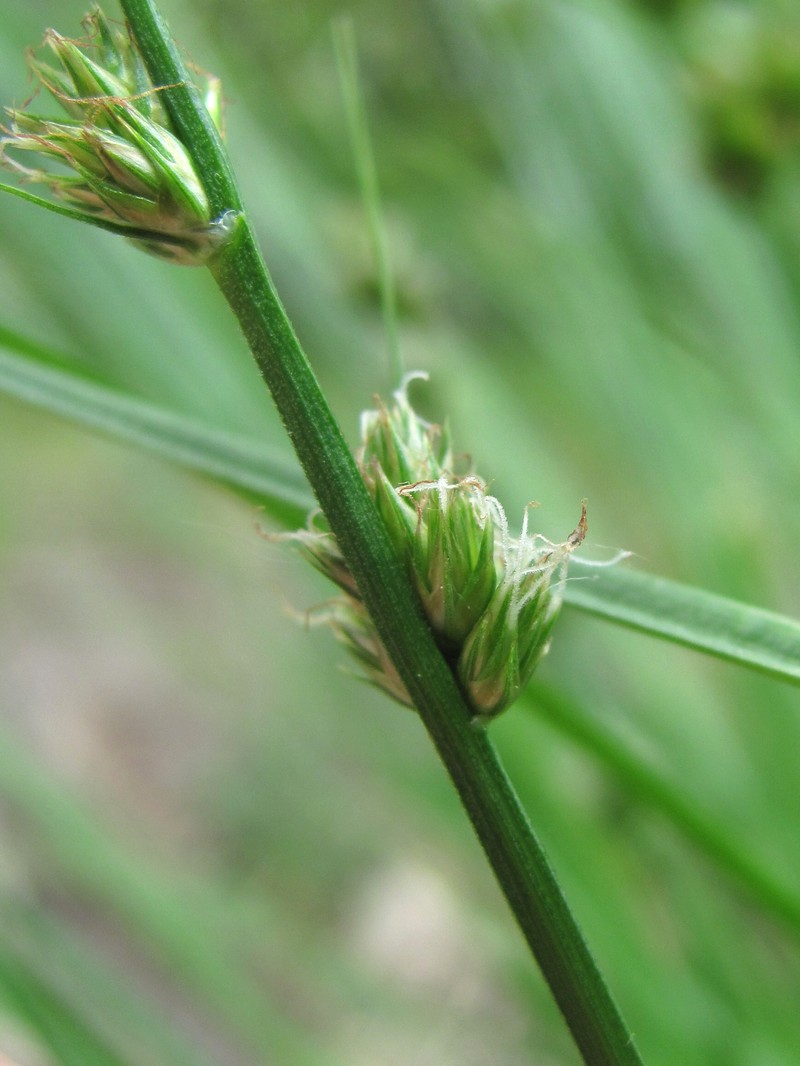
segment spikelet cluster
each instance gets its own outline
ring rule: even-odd
[[[511,537],[505,512],[484,481],[472,472],[457,474],[448,431],[421,420],[408,401],[407,388],[411,374],[389,404],[363,413],[358,465],[389,534],[406,565],[436,639],[461,684],[477,722],[488,722],[512,703],[549,647],[551,632],[561,605],[568,558],[583,540],[587,530],[585,502],[576,529],[560,544],[529,532],[527,508],[519,537]],[[313,614],[311,620],[327,623],[355,655],[368,679],[405,704],[411,702],[361,601],[358,590],[334,537],[312,521],[308,529],[293,535],[312,564],[336,584],[343,594]]]
[[[57,62],[53,66],[31,53],[28,63],[37,86],[58,103],[62,116],[54,120],[22,110],[8,109],[10,124],[0,142],[0,162],[25,182],[42,186],[85,222],[118,228],[148,252],[180,264],[201,265],[229,238],[236,218],[213,219],[203,187],[183,144],[176,136],[163,103],[163,92],[151,84],[142,60],[128,32],[112,26],[98,9],[83,20],[88,35],[78,42],[48,29],[43,43]],[[220,122],[221,94],[218,78],[203,78],[202,92],[213,121]]]

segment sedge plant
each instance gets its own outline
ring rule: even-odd
[[[492,446],[492,424],[525,443],[478,468],[529,491],[537,469],[562,482],[557,453],[565,448],[580,466],[582,485],[602,468],[601,520],[614,512],[625,527],[624,539],[647,545],[648,562],[737,599],[623,567],[580,581],[583,548],[568,553],[571,578],[554,571],[547,593],[570,608],[572,632],[555,632],[563,692],[534,681],[490,732],[563,870],[574,859],[580,903],[654,1062],[795,1061],[799,900],[791,877],[796,806],[792,690],[688,655],[681,644],[795,685],[800,680],[800,625],[749,605],[773,576],[773,598],[792,612],[793,493],[772,507],[796,456],[796,345],[768,219],[780,220],[780,247],[786,256],[793,230],[789,214],[768,212],[742,233],[740,212],[720,214],[721,190],[705,187],[681,164],[690,147],[676,134],[668,108],[687,91],[663,93],[666,20],[642,43],[634,5],[511,5],[530,19],[506,20],[507,5],[437,4],[452,54],[468,60],[462,85],[502,147],[514,231],[482,182],[434,220],[425,196],[414,197],[427,237],[459,256],[459,278],[520,327],[510,377],[494,316],[468,316],[470,333],[456,329],[458,372],[472,379],[447,397],[457,423],[480,427],[472,439],[461,430],[456,446]],[[175,358],[169,341],[125,348],[112,303],[121,276],[97,253],[85,276],[48,285],[47,259],[36,239],[30,272],[40,302],[56,308],[70,282],[94,296],[95,313],[70,322],[103,351],[103,372],[159,349],[150,366],[174,377],[178,396],[204,411],[194,420],[91,378],[31,338],[0,327],[0,389],[24,402],[151,450],[263,504],[285,530],[300,528],[314,503],[297,466],[244,436],[221,433],[207,424],[225,419],[224,395],[202,396],[205,333],[213,334],[214,301],[179,321],[185,359]],[[87,95],[58,120],[82,169],[61,172],[74,196],[52,184],[62,151],[40,163],[37,144],[6,146],[21,178],[45,175],[53,199],[40,201],[122,233],[165,260],[211,265],[236,229],[239,215],[217,215],[162,102],[176,76],[167,71],[154,85],[127,37],[104,40],[111,96]],[[256,1038],[256,1061],[328,1063],[275,1022],[272,997],[225,960],[236,895],[186,909],[186,886],[159,877],[141,855],[128,863],[87,814],[82,820],[70,801],[69,789],[2,737],[2,801],[25,809],[62,875],[134,922],[137,946],[145,939],[242,1032]],[[514,545],[484,480],[465,462],[443,461],[444,427],[434,456],[444,470],[398,475],[392,495],[367,486],[478,732],[497,682],[468,694],[459,645],[493,585],[503,583]],[[37,1032],[59,1058],[77,1064],[109,1061],[104,1034],[119,1021],[119,997],[82,958],[65,952],[46,897],[37,938],[24,908],[2,895],[0,1010],[15,991],[18,1016],[37,1017]],[[378,684],[395,670],[396,695],[411,700],[328,520],[318,512],[296,541],[340,580],[340,596],[311,617],[341,623],[340,631]],[[459,561],[460,544],[437,519],[460,514],[474,558],[495,564],[470,586],[456,570],[447,596],[436,597],[432,577],[441,543]],[[315,340],[330,322],[318,284],[325,256],[300,258],[309,283],[296,307]],[[109,1060],[201,1063],[199,1049],[147,1054],[155,1026]],[[252,758],[251,780],[237,763],[237,780],[257,816],[273,749]],[[77,94],[51,53],[44,87],[25,111]],[[156,278],[173,269],[109,247],[108,263]],[[303,976],[312,985],[325,977],[329,945],[306,943]],[[662,637],[660,645],[580,623],[578,611]],[[263,423],[259,390],[247,376],[234,414],[241,433],[251,403]],[[181,191],[147,158],[145,130],[187,187]],[[364,430],[423,391],[415,385],[375,406]],[[67,1025],[67,1004],[80,985],[95,1025]],[[138,305],[177,320],[172,287]],[[409,728],[401,713],[368,725],[381,739]],[[191,73],[214,117],[220,95],[211,80]],[[358,345],[336,344],[337,370],[344,377]],[[542,539],[525,545],[531,569],[546,561]],[[32,137],[23,117],[6,119],[10,138]],[[330,717],[337,742],[360,718]],[[280,950],[271,939],[260,960],[281,968]],[[705,46],[725,50],[726,33],[700,34]],[[760,440],[740,419],[763,411]],[[429,116],[418,116],[419,143],[428,151]],[[471,176],[468,152],[459,151],[459,183]],[[387,769],[403,772],[402,754],[387,750]],[[15,273],[22,281],[25,248],[13,249]],[[374,172],[360,175],[364,191],[375,200]],[[690,22],[713,4],[672,14]],[[271,833],[291,820],[263,814]],[[404,800],[428,808],[425,787]],[[735,413],[719,401],[740,389]],[[631,650],[620,670],[616,638]],[[373,460],[356,455],[363,481]],[[259,862],[259,847],[247,847],[245,862]]]
[[[498,880],[587,1064],[632,1064],[640,1062],[633,1040],[593,959],[550,866],[486,734],[485,726],[515,699],[547,649],[562,599],[567,562],[588,528],[584,503],[576,529],[559,544],[529,532],[527,511],[519,538],[512,537],[503,509],[476,472],[457,470],[446,430],[426,424],[413,410],[403,383],[390,404],[364,414],[360,455],[353,457],[308,364],[261,257],[218,127],[219,87],[213,80],[197,85],[152,0],[122,0],[128,28],[116,31],[98,10],[86,18],[87,40],[76,41],[49,30],[45,41],[56,62],[32,59],[31,67],[43,90],[61,106],[66,116],[56,120],[14,110],[2,146],[4,160],[24,183],[46,186],[50,200],[13,186],[10,191],[58,212],[127,237],[144,250],[181,265],[207,266],[236,316],[320,506],[321,522],[296,536],[311,561],[338,585],[343,595],[326,616],[363,665],[369,679],[418,712],[452,780]]]

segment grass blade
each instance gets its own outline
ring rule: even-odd
[[[0,390],[39,408],[146,449],[235,489],[260,503],[274,519],[288,526],[302,525],[312,502],[305,480],[292,460],[276,454],[257,441],[216,430],[97,382],[65,363],[61,364],[53,354],[0,326]]]
[[[0,801],[17,816],[21,840],[30,835],[58,873],[59,883],[81,894],[100,913],[109,915],[144,943],[159,962],[190,991],[214,1025],[224,1026],[224,1032],[260,1056],[258,1061],[288,1062],[310,1066],[340,1061],[319,1050],[316,1038],[274,1005],[247,968],[233,920],[233,909],[230,899],[220,907],[214,887],[193,877],[176,878],[174,870],[164,873],[120,844],[80,798],[72,796],[63,784],[42,773],[8,734],[0,734]],[[15,959],[8,934],[0,939],[0,968],[4,961],[4,949]],[[0,969],[0,988],[10,979]],[[63,1059],[84,1066],[90,1060]]]
[[[396,387],[402,377],[403,369],[397,326],[397,303],[394,280],[388,253],[377,172],[359,74],[358,52],[354,25],[350,16],[342,15],[333,22],[333,38],[341,89],[361,194],[368,221],[370,238],[378,277],[381,304],[388,351],[388,362],[392,387]]]
[[[605,570],[588,580],[568,582],[564,600],[569,605],[597,616],[753,669],[784,681],[800,684],[800,623],[790,618],[666,579],[620,568]]]
[[[161,455],[259,502],[273,519],[287,527],[300,527],[314,502],[300,471],[288,460],[252,439],[221,432],[97,382],[62,362],[52,353],[0,326],[0,390],[32,405]],[[567,582],[565,604],[596,616],[742,665],[787,682],[800,683],[800,623],[787,617],[656,576],[615,567],[592,575],[590,579]]]
[[[678,832],[742,887],[761,909],[784,923],[796,937],[800,935],[800,897],[771,872],[730,832],[722,829],[683,785],[679,786],[628,748],[623,740],[586,714],[569,698],[536,682],[531,688],[526,704],[538,716],[542,717],[555,729],[593,757],[624,790],[626,795],[634,796],[673,825]]]

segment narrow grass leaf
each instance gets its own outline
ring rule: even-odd
[[[0,326],[0,390],[35,406],[146,449],[219,482],[259,502],[273,519],[288,527],[301,526],[314,501],[298,468],[255,440],[224,433],[98,383],[60,361],[56,355]],[[677,582],[622,568],[612,568],[566,584],[565,604],[602,618],[746,666],[785,681],[800,683],[800,622]]]
[[[132,1066],[134,1059],[121,1058],[102,1037],[95,1033],[61,996],[42,979],[42,975],[34,972],[21,960],[8,953],[0,945],[0,996],[39,1038],[42,1046],[48,1048],[53,1054],[53,1060],[66,1066]]]
[[[284,458],[257,441],[216,430],[95,381],[76,369],[60,363],[54,355],[0,326],[0,390],[37,407],[144,448],[231,487],[258,501],[274,519],[288,526],[302,525],[313,501],[301,472],[290,458]]]
[[[381,303],[388,351],[388,360],[392,389],[399,384],[403,371],[397,324],[397,303],[394,279],[389,259],[377,172],[359,72],[358,53],[355,30],[351,17],[342,14],[333,23],[333,38],[341,89],[362,199],[367,217],[375,265],[377,269]]]
[[[17,817],[19,839],[29,832],[41,854],[47,854],[49,868],[58,870],[59,883],[89,900],[99,914],[109,914],[141,942],[148,945],[152,953],[191,994],[212,1021],[268,1061],[289,1062],[301,1066],[316,1066],[339,1061],[319,1049],[317,1037],[281,1011],[243,963],[244,959],[230,933],[230,900],[222,907],[215,902],[215,890],[190,877],[177,879],[173,870],[165,875],[121,845],[67,788],[31,762],[9,734],[0,734],[0,802]]]
[[[590,755],[616,780],[627,795],[634,796],[673,825],[680,834],[702,851],[704,855],[738,884],[764,912],[784,923],[796,937],[800,938],[800,896],[781,882],[729,832],[721,830],[711,814],[705,812],[686,786],[674,784],[660,771],[647,764],[640,755],[629,750],[622,739],[592,719],[571,699],[535,681],[527,695],[527,707]]]
[[[0,977],[10,998],[17,998],[25,985],[29,996],[41,1001],[42,1011],[27,1008],[28,1023],[49,1044],[53,1020],[52,1005],[57,1004],[65,1032],[75,1042],[82,1033],[79,1049],[84,1054],[87,1041],[101,1050],[98,1061],[134,1063],[149,1066],[167,1062],[175,1066],[210,1066],[211,1060],[205,1056],[195,1042],[191,1045],[179,1034],[171,1014],[132,989],[124,974],[115,973],[52,916],[38,912],[28,902],[4,901],[0,906],[0,955],[5,965],[0,965]],[[77,1051],[74,1060],[83,1066],[90,1058],[81,1058]]]
[[[757,670],[784,681],[800,684],[800,622],[790,618],[666,579],[621,568],[604,570],[588,579],[568,582],[565,594],[565,604],[617,623]]]

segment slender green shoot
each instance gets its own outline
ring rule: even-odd
[[[398,385],[403,373],[397,323],[397,306],[395,282],[389,256],[377,172],[360,78],[356,35],[352,18],[348,15],[339,15],[332,23],[333,39],[341,90],[362,199],[366,212],[374,259],[376,264],[392,389]]]

